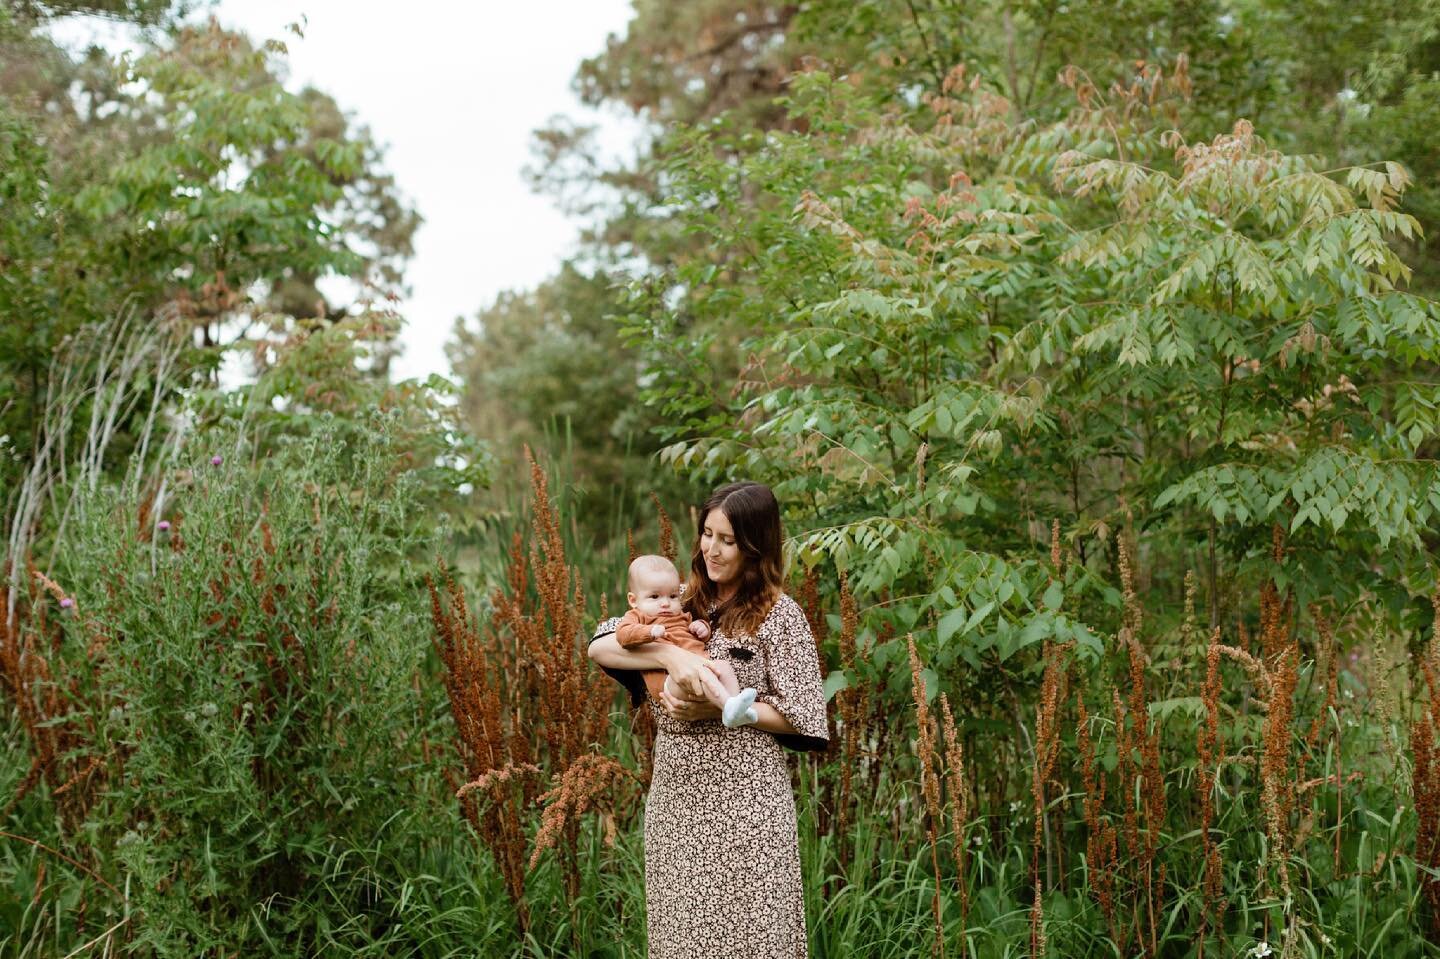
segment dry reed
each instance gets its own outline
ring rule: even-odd
[[[30,766],[0,815],[8,814],[26,794],[43,780],[49,787],[62,823],[69,830],[78,830],[104,784],[109,763],[94,748],[99,739],[94,720],[100,708],[86,696],[79,676],[67,675],[60,649],[66,632],[51,614],[51,601],[73,600],[58,583],[27,563],[25,577],[12,577],[9,562],[4,567],[3,597],[6,612],[0,613],[0,690],[15,707],[31,753]],[[71,614],[79,619],[80,628],[88,634],[87,653],[91,667],[105,649],[105,634],[85,612],[71,605]]]
[[[836,710],[840,744],[840,781],[837,805],[837,855],[843,870],[849,863],[851,826],[857,821],[858,813],[854,777],[862,760],[863,738],[869,725],[870,691],[859,675],[856,645],[859,625],[858,610],[843,571],[840,576],[841,627],[838,642],[841,666],[848,681],[847,687],[836,694]]]
[[[1096,759],[1095,749],[1090,733],[1090,720],[1083,700],[1077,689],[1077,749],[1079,753],[1084,791],[1082,807],[1087,829],[1086,849],[1088,886],[1110,928],[1112,941],[1120,941],[1116,920],[1115,886],[1117,869],[1117,830],[1103,814],[1106,791],[1106,778]]]
[[[913,636],[909,635],[907,642],[912,681],[912,697],[916,708],[917,722],[917,751],[920,762],[921,788],[926,810],[926,828],[930,846],[934,881],[932,908],[935,927],[935,937],[932,947],[932,955],[944,957],[944,930],[941,889],[941,877],[938,854],[938,833],[941,820],[940,789],[936,746],[921,664]]]
[[[1224,759],[1224,746],[1219,727],[1221,683],[1220,670],[1220,630],[1217,626],[1212,633],[1206,656],[1206,674],[1202,694],[1205,718],[1196,735],[1198,790],[1201,807],[1200,831],[1203,863],[1202,898],[1203,903],[1197,939],[1197,958],[1203,959],[1207,930],[1212,927],[1219,929],[1226,903],[1223,894],[1222,858],[1211,834],[1214,816],[1214,794],[1219,768]]]
[[[675,537],[672,523],[657,494],[653,492],[649,495],[656,509],[659,526],[659,553],[673,562],[677,562],[677,553]]]
[[[1046,787],[1051,778],[1059,751],[1059,713],[1068,685],[1068,669],[1065,660],[1072,643],[1058,644],[1047,641],[1044,651],[1045,667],[1037,710],[1031,790],[1034,816],[1030,868],[1033,891],[1033,900],[1030,915],[1030,954],[1037,959],[1045,954],[1043,893],[1046,884],[1040,872],[1041,851],[1047,839]]]
[[[546,849],[557,850],[568,902],[573,909],[580,895],[579,842],[580,816],[603,808],[602,798],[612,793],[620,781],[614,762],[597,758],[592,747],[607,738],[611,697],[607,678],[591,667],[582,642],[587,611],[578,573],[566,560],[558,512],[550,499],[546,474],[527,449],[532,495],[529,543],[517,532],[512,541],[505,583],[491,594],[492,614],[483,631],[468,611],[462,591],[441,567],[445,590],[431,584],[432,613],[466,784],[456,789],[466,815],[495,858],[523,926],[529,923],[524,901],[525,873]],[[540,834],[528,859],[524,856],[525,824],[535,802],[543,805]],[[549,789],[537,795],[536,781],[548,777]],[[482,811],[473,794],[487,799]]]
[[[945,772],[952,831],[952,851],[956,868],[956,883],[960,907],[962,944],[968,919],[969,905],[967,827],[969,812],[968,786],[965,773],[963,742],[960,738],[947,696],[943,692],[940,696],[945,744]]]
[[[1425,869],[1420,880],[1422,894],[1428,913],[1432,941],[1440,941],[1440,880],[1435,873],[1440,867],[1440,755],[1436,752],[1440,739],[1440,586],[1432,596],[1433,619],[1430,642],[1420,658],[1420,669],[1428,696],[1421,703],[1420,713],[1411,726],[1413,800],[1417,816],[1417,828],[1415,840],[1415,862]]]

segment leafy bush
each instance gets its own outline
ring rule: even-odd
[[[191,466],[173,473],[161,496],[140,500],[102,491],[85,500],[55,579],[71,603],[54,635],[54,677],[69,679],[72,708],[62,722],[91,731],[83,780],[99,779],[80,827],[97,872],[129,890],[133,943],[159,955],[191,956],[216,949],[310,954],[327,919],[306,906],[322,896],[338,863],[405,821],[427,779],[420,743],[426,724],[417,677],[428,648],[418,584],[408,576],[408,561],[422,548],[413,475],[396,467],[389,418],[379,414],[369,430],[349,430],[350,444],[337,443],[333,427],[301,441],[281,440],[274,455],[254,463],[244,436],[216,432]],[[387,877],[376,876],[346,907],[380,921]]]

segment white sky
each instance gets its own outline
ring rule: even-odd
[[[580,224],[567,220],[546,197],[531,193],[520,172],[530,158],[530,132],[558,113],[602,126],[601,145],[611,153],[628,154],[640,127],[626,116],[585,110],[569,86],[580,60],[603,51],[607,34],[623,32],[632,12],[629,0],[485,0],[463,3],[417,0],[403,4],[358,0],[221,0],[214,11],[223,24],[243,30],[256,41],[277,37],[288,45],[291,89],[310,84],[329,93],[357,122],[369,125],[378,143],[389,145],[385,164],[423,218],[406,278],[413,294],[398,307],[408,322],[401,338],[405,350],[391,368],[395,379],[450,372],[443,348],[457,316],[471,317],[504,289],[534,287],[574,251]],[[70,21],[56,32],[70,42],[99,37],[114,49],[114,38],[101,23]],[[305,15],[303,39],[284,29]]]

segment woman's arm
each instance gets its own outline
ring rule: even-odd
[[[683,700],[670,696],[668,692],[661,690],[660,697],[662,704],[672,718],[691,721],[720,718],[720,710],[706,700]],[[755,723],[750,724],[759,729],[778,734],[795,734],[799,732],[785,715],[769,704],[757,701],[752,705],[759,717]]]
[[[611,669],[628,670],[665,669],[680,689],[688,694],[703,698],[702,672],[709,671],[709,659],[669,643],[650,642],[628,648],[622,647],[613,634],[599,636],[588,645],[588,656],[598,664]]]

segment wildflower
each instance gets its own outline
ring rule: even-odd
[[[218,708],[216,704],[212,702],[206,702],[201,706],[200,711],[203,716],[208,717],[214,717],[218,711]]]
[[[186,722],[194,722],[196,719],[196,713],[192,710],[187,710],[184,714],[184,718]]]
[[[160,520],[157,525],[157,529],[163,532],[168,531],[171,527],[171,523],[167,520]]]
[[[223,462],[223,457],[217,454],[213,456],[210,461],[212,466],[220,466]]]
[[[74,607],[74,599],[68,596],[61,599],[59,604],[61,608],[68,609]]]
[[[1267,941],[1261,941],[1250,951],[1249,955],[1258,959],[1262,957],[1267,957],[1271,955],[1272,951]]]
[[[140,842],[141,838],[138,833],[133,830],[127,830],[117,841],[117,846],[121,847],[131,845]]]
[[[108,715],[111,722],[120,722],[123,718],[123,710],[119,705],[111,707]]]

